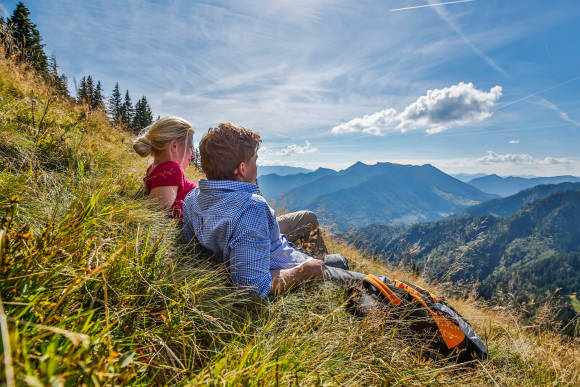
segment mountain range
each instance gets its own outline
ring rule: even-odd
[[[472,174],[470,173],[458,173],[456,174],[451,174],[451,175],[459,180],[464,182],[468,182],[471,180],[482,177],[487,176],[485,173],[476,173]]]
[[[498,298],[507,293],[512,294],[516,301],[532,314],[544,302],[559,290],[563,309],[560,316],[564,321],[574,315],[569,294],[580,294],[580,190],[569,190],[555,193],[529,203],[514,213],[505,217],[499,217],[491,215],[446,220],[403,227],[384,225],[372,225],[341,235],[344,239],[371,254],[377,254],[391,263],[414,267],[430,279],[440,281],[451,281],[459,288],[461,283],[475,285],[479,294],[485,298]]]
[[[301,173],[309,173],[313,171],[305,168],[288,166],[273,165],[271,166],[260,166],[258,170],[258,177],[265,175],[272,174],[276,174],[280,176],[284,176],[296,174]]]
[[[557,192],[573,190],[580,190],[580,183],[561,183],[559,184],[545,184],[532,187],[505,198],[498,198],[464,209],[453,215],[453,217],[474,217],[488,215],[493,215],[503,217],[511,214],[517,211],[525,205],[535,200],[543,198]]]
[[[429,164],[420,166],[383,163],[369,165],[359,162],[344,170],[338,171],[321,168],[311,173],[286,176],[270,175],[262,176],[259,180],[260,189],[264,197],[274,204],[276,208],[291,211],[308,209],[316,212],[323,223],[336,229],[343,230],[375,223],[402,225],[440,219],[460,210],[497,197],[483,192],[446,174]]]
[[[468,183],[473,186],[484,192],[498,195],[504,197],[509,196],[528,188],[543,184],[556,184],[566,182],[580,182],[580,178],[573,176],[536,177],[532,178],[518,177],[511,176],[507,177],[501,177],[495,174],[471,179]]]

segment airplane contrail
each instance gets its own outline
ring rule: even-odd
[[[461,3],[472,2],[476,0],[455,0],[457,1],[452,1],[440,3],[422,5],[418,6],[414,6],[402,8],[392,9],[390,10],[391,12],[402,11],[406,10],[422,8],[429,7],[441,6],[451,4]]]
[[[488,65],[501,74],[506,77],[510,77],[502,68],[498,66],[492,58],[488,56],[478,47],[474,45],[471,41],[464,33],[459,25],[452,17],[445,8],[434,8],[434,11],[438,14],[441,19],[445,21],[474,52],[478,56],[484,60]],[[435,5],[432,0],[426,0],[431,5]]]
[[[557,84],[553,86],[530,94],[526,96],[511,102],[507,103],[504,105],[499,107],[497,110],[502,110],[510,106],[523,101],[530,98],[546,92],[552,90],[580,79],[580,75],[575,77],[567,80]]]

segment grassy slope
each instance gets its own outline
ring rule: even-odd
[[[72,384],[222,383],[291,384],[419,384],[578,384],[580,376],[579,344],[544,331],[541,326],[521,327],[516,317],[506,311],[486,309],[468,297],[449,301],[472,323],[489,347],[492,357],[486,362],[458,367],[444,359],[424,361],[417,354],[417,344],[404,336],[404,322],[388,320],[388,316],[375,316],[361,321],[344,311],[342,290],[332,284],[307,284],[278,299],[241,300],[227,286],[227,276],[204,262],[201,254],[176,242],[176,225],[148,204],[139,189],[146,163],[131,152],[131,137],[109,125],[103,113],[91,113],[66,101],[52,101],[43,115],[52,91],[13,63],[0,60],[0,215],[3,219],[0,240],[0,325],[10,333],[2,338],[1,378],[32,384],[63,383]],[[355,270],[389,274],[392,278],[408,279],[442,294],[442,290],[410,275],[368,260],[352,248],[330,238],[330,249],[350,257]]]

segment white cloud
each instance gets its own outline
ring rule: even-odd
[[[521,142],[518,140],[511,140],[510,139],[509,144],[518,144]]]
[[[290,145],[280,151],[281,156],[294,156],[298,154],[312,153],[318,151],[318,149],[314,147],[312,147],[310,142],[305,140],[305,144],[306,145],[302,146],[295,144]]]
[[[307,139],[304,146],[296,144],[292,144],[278,150],[275,150],[267,146],[264,146],[259,149],[260,157],[264,159],[266,162],[270,162],[276,157],[293,157],[297,155],[301,155],[309,153],[313,153],[318,151],[317,147],[313,147],[311,143]]]
[[[419,97],[416,101],[409,105],[399,114],[392,108],[386,109],[376,113],[353,119],[332,128],[332,133],[339,134],[360,132],[375,135],[383,135],[389,132],[415,130],[425,127],[427,133],[431,134],[444,131],[454,126],[468,124],[473,122],[482,121],[490,117],[495,103],[502,96],[502,86],[495,86],[487,92],[475,88],[473,84],[461,82],[448,88],[428,90],[426,95]]]
[[[556,158],[552,157],[536,158],[528,154],[513,154],[511,153],[501,154],[490,150],[486,155],[478,159],[479,162],[487,164],[504,163],[508,163],[524,165],[547,165],[570,164],[572,160],[565,158]]]
[[[429,90],[426,96],[422,96],[415,102],[407,107],[400,116],[401,121],[400,128],[405,129],[412,129],[431,126],[427,133],[435,133],[443,131],[452,126],[483,120],[490,117],[496,100],[502,96],[502,86],[492,87],[489,92],[482,91],[475,88],[472,83],[461,83],[448,88]]]
[[[561,109],[551,102],[543,98],[542,98],[536,103],[544,107],[552,110],[558,113],[558,114],[562,119],[575,125],[576,126],[580,126],[580,121],[577,121],[569,117],[567,113],[561,110]]]
[[[364,116],[359,118],[355,118],[347,122],[334,127],[331,132],[336,134],[347,133],[361,132],[374,135],[384,135],[384,132],[390,130],[395,131],[395,124],[397,122],[397,114],[396,110],[389,108],[373,114]]]

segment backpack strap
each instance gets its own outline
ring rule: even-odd
[[[370,283],[377,288],[382,295],[389,301],[391,305],[395,306],[399,305],[403,300],[397,296],[385,283],[375,276],[369,273],[364,279]]]

